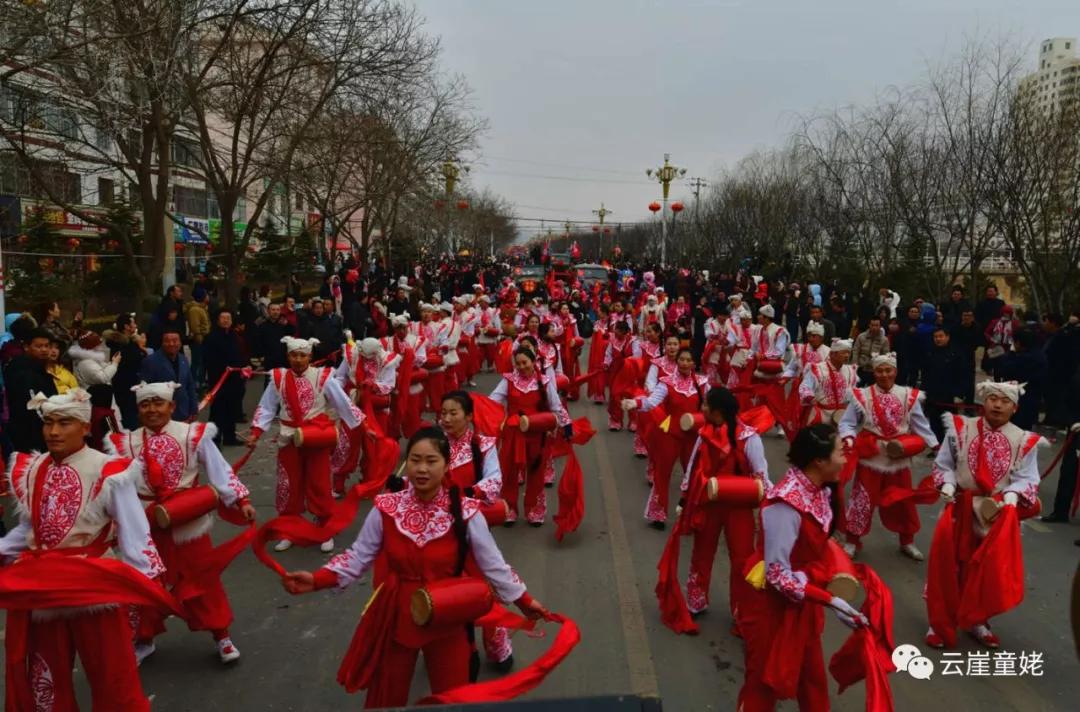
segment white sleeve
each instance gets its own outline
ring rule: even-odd
[[[657,385],[659,378],[659,368],[654,364],[650,365],[650,366],[645,379],[644,387],[647,392],[651,392]]]
[[[1038,500],[1039,488],[1041,478],[1038,466],[1037,457],[1039,446],[1035,446],[1024,456],[1014,471],[1010,473],[1008,484],[1003,488],[1003,492],[1015,492],[1026,505],[1031,506]],[[1040,445],[1046,442],[1040,438]]]
[[[448,349],[453,350],[457,348],[461,335],[461,329],[460,325],[451,324],[446,338],[445,345]]]
[[[603,361],[603,365],[605,369],[610,367],[612,363],[613,359],[613,353],[612,342],[609,340],[606,345],[604,357]]]
[[[474,492],[481,501],[490,504],[500,497],[502,485],[502,476],[496,447],[493,446],[483,453],[482,472],[481,480],[473,488]]]
[[[689,481],[691,473],[693,472],[696,461],[697,454],[701,445],[701,437],[697,436],[688,461],[687,466],[684,470],[680,486],[680,492],[684,494],[689,490]]]
[[[909,414],[909,422],[911,430],[921,438],[922,438],[929,449],[935,447],[939,444],[936,436],[933,431],[927,418],[922,409],[921,403],[924,398],[924,394],[920,393]]]
[[[325,383],[323,388],[323,392],[327,400],[350,429],[354,429],[358,427],[361,422],[356,416],[352,409],[352,405],[339,382],[334,378],[328,378]]]
[[[668,394],[668,389],[665,383],[659,381],[653,390],[649,392],[648,397],[640,397],[637,399],[638,405],[638,410],[642,412],[647,412],[657,407],[663,403]]]
[[[505,378],[501,378],[498,384],[489,396],[490,399],[500,404],[505,405],[508,399],[508,386]]]
[[[761,481],[765,488],[766,495],[772,485],[768,472],[768,467],[763,444],[761,437],[756,434],[746,440],[745,451],[753,476]]]
[[[277,414],[280,402],[278,391],[272,373],[260,401],[254,413],[251,426],[264,432],[268,430]]]
[[[197,455],[199,460],[206,472],[208,481],[217,492],[223,504],[228,507],[235,505],[237,501],[249,498],[249,491],[239,480],[232,467],[225,459],[211,437],[204,436],[200,441],[197,450]]]
[[[777,357],[781,357],[787,350],[790,343],[790,337],[787,331],[781,327],[777,332],[774,344],[773,351]]]
[[[812,401],[816,395],[817,385],[816,377],[813,369],[806,369],[803,373],[802,379],[798,386],[800,398],[804,401]]]
[[[951,432],[946,435],[945,441],[939,449],[931,469],[931,474],[935,486],[939,489],[946,483],[952,484],[955,489],[957,485],[955,469],[955,454],[956,442],[955,435]]]
[[[838,425],[838,433],[841,438],[852,437],[856,437],[859,429],[862,417],[861,411],[853,399],[849,403]]]
[[[421,368],[425,362],[427,357],[427,342],[425,340],[419,342],[414,350],[414,368]]]
[[[334,369],[333,378],[339,382],[343,387],[352,381],[352,370],[347,355],[345,355],[340,364]]]
[[[641,358],[642,354],[640,343],[636,338],[632,342],[632,357],[637,358]]]
[[[401,359],[395,359],[392,365],[386,365],[379,369],[375,379],[375,383],[381,395],[386,395],[392,392],[396,386],[397,372],[401,364]]]
[[[10,563],[22,552],[27,548],[27,537],[32,528],[29,520],[20,515],[19,523],[5,535],[0,539],[0,564]]]
[[[378,509],[373,508],[369,512],[356,539],[350,548],[334,556],[324,567],[337,575],[339,588],[344,588],[357,580],[370,569],[382,547],[383,539],[382,515]]]
[[[764,550],[765,577],[767,584],[793,602],[803,602],[808,577],[803,571],[792,571],[790,559],[791,552],[798,538],[802,518],[799,512],[785,502],[777,502],[761,510]]]
[[[549,367],[547,370],[547,383],[544,385],[547,396],[549,409],[556,415],[559,426],[564,426],[570,424],[571,420],[561,399],[558,394],[554,370]]]
[[[101,376],[102,380],[99,383],[106,384],[110,384],[116,373],[119,365],[110,361],[105,366],[100,368]]]
[[[112,482],[106,481],[107,486],[101,496],[107,497],[105,504],[106,512],[116,521],[117,531],[117,545],[121,559],[151,579],[165,573],[165,568],[151,537],[147,516],[138,498],[134,479],[121,474]]]
[[[467,534],[474,559],[484,576],[492,586],[498,598],[505,603],[514,603],[526,593],[526,587],[505,561],[488,528],[486,521],[483,516],[476,514],[468,519]]]

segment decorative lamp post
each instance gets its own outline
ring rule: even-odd
[[[606,209],[603,202],[600,207],[601,208],[591,211],[599,217],[599,229],[596,231],[602,233],[604,229],[604,222],[606,217],[614,212],[613,211]],[[599,262],[602,257],[602,236],[597,241],[597,261]]]
[[[661,247],[661,267],[665,266],[666,259],[667,223],[666,225],[667,204],[671,182],[679,177],[685,176],[687,169],[674,166],[670,163],[670,154],[665,153],[663,165],[656,169],[646,169],[647,177],[656,179],[662,186],[663,205]],[[653,209],[651,204],[649,209]]]
[[[444,205],[450,205],[456,184],[462,172],[468,173],[470,168],[458,164],[452,159],[448,159],[440,166],[440,172],[444,180],[445,194],[445,201]],[[451,249],[451,252],[456,252],[456,245],[451,245],[450,226],[450,210],[446,210],[446,219],[445,245]],[[464,209],[459,203],[458,208],[463,210],[468,207],[466,202]]]

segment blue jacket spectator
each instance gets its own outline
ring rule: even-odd
[[[138,374],[140,380],[148,383],[165,382],[176,382],[182,386],[174,393],[175,410],[172,418],[181,422],[194,418],[198,412],[198,399],[196,386],[188,360],[181,351],[181,338],[179,333],[171,331],[163,334],[161,348],[145,358],[141,363]]]

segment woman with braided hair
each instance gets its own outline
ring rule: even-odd
[[[708,378],[697,373],[691,351],[687,348],[680,348],[676,357],[677,368],[674,374],[660,378],[648,395],[622,401],[622,410],[647,412],[660,406],[664,407],[669,419],[666,433],[662,427],[652,429],[650,454],[655,453],[653,472],[653,481],[644,516],[655,529],[664,529],[667,516],[671,475],[676,461],[680,461],[685,472],[689,464],[694,438],[682,431],[679,422],[683,414],[699,412],[703,403]]]
[[[450,472],[451,446],[446,434],[435,427],[418,431],[408,442],[406,453],[407,488],[399,492],[378,495],[355,543],[316,572],[298,571],[287,573],[283,582],[289,593],[300,594],[331,587],[344,588],[365,575],[380,554],[385,554],[389,571],[362,617],[339,672],[338,681],[350,692],[367,689],[365,708],[406,706],[417,657],[422,649],[432,692],[437,694],[469,683],[471,654],[466,625],[416,625],[409,611],[413,592],[443,580],[462,577],[469,555],[500,600],[514,603],[528,618],[537,619],[548,614],[542,605],[527,593],[524,585],[506,563],[488,529],[477,501],[462,497],[457,485],[445,486]]]
[[[546,495],[544,491],[544,475],[547,462],[550,458],[549,434],[542,432],[520,432],[518,425],[519,416],[533,416],[543,413],[554,413],[558,424],[567,440],[572,436],[570,418],[557,393],[553,368],[540,368],[536,352],[522,345],[516,349],[513,356],[514,370],[506,374],[489,397],[506,408],[508,421],[502,429],[499,456],[503,476],[502,495],[509,506],[509,513],[505,526],[511,526],[518,519],[519,475],[525,475],[525,516],[531,526],[542,526],[546,516]]]

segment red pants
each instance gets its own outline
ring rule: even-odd
[[[871,469],[860,464],[856,469],[855,480],[845,512],[845,520],[847,541],[855,543],[869,532],[873,513],[884,493],[895,487],[911,488],[911,473],[909,468],[887,473]],[[914,536],[920,529],[920,521],[915,504],[909,500],[886,507],[880,507],[879,516],[885,528],[898,534],[901,546],[913,542]]]
[[[423,389],[421,392],[408,395],[408,400],[402,424],[402,435],[406,438],[410,438],[421,426],[421,413],[426,395]]]
[[[427,379],[425,383],[425,390],[428,396],[428,409],[436,415],[440,413],[443,394],[447,391],[447,378],[449,370],[440,372],[430,371]]]
[[[545,480],[546,458],[543,451],[543,436],[523,435],[526,439],[525,487],[524,500],[525,516],[529,522],[543,522],[546,517],[546,493],[544,487]],[[516,520],[519,510],[518,506],[519,490],[519,466],[510,461],[512,447],[499,447],[500,466],[503,473],[502,496],[510,507],[510,521]]]
[[[746,561],[753,552],[755,530],[754,509],[733,509],[714,503],[700,504],[703,522],[694,532],[687,591],[687,603],[691,612],[697,613],[708,608],[712,570],[722,531],[725,538],[730,566],[729,604],[732,617],[736,616],[739,604],[752,590],[742,574]]]
[[[277,510],[279,514],[302,514],[307,510],[319,520],[328,519],[332,511],[330,460],[331,448],[298,448],[292,443],[278,450]]]
[[[797,680],[785,682],[795,684],[795,694],[801,712],[827,712],[830,708],[828,688],[821,641],[824,614],[819,605],[807,601],[797,604],[788,602],[777,592],[768,589],[761,591],[751,590],[739,611],[738,623],[745,642],[745,678],[738,696],[738,711],[743,712],[770,712],[775,709],[778,698],[774,689],[764,682],[774,646],[783,646],[786,654],[802,657]],[[791,606],[812,606],[803,616],[792,616]]]
[[[395,641],[389,644],[387,654],[381,662],[379,671],[374,677],[365,700],[364,708],[400,707],[408,704],[408,697],[419,650],[403,646]],[[468,683],[471,649],[463,626],[461,631],[429,643],[422,648],[431,692],[440,693]]]
[[[490,343],[483,343],[479,344],[482,356],[482,364],[485,368],[489,366],[494,369],[497,350],[497,344],[494,342]]]
[[[150,710],[150,705],[143,693],[135,661],[131,630],[126,606],[103,611],[45,621],[31,621],[28,633],[28,675],[36,709],[51,712],[79,712],[72,681],[75,653],[78,655],[90,686],[93,712],[141,712]]]
[[[676,461],[680,462],[684,470],[687,468],[695,439],[690,437],[680,437],[666,444],[655,453],[649,453],[653,464],[652,472],[653,478],[652,485],[647,502],[645,517],[651,521],[665,522],[667,518],[670,484],[673,469]]]
[[[189,631],[213,631],[216,639],[224,638],[233,620],[233,613],[220,578],[201,595],[183,602]],[[173,543],[171,531],[154,528],[152,534],[167,570],[166,578],[170,586],[174,586],[184,578],[185,574],[207,557],[213,549],[211,537],[206,534],[181,544]],[[164,618],[158,609],[138,608],[139,622],[137,636],[138,641],[148,641],[165,631]]]

